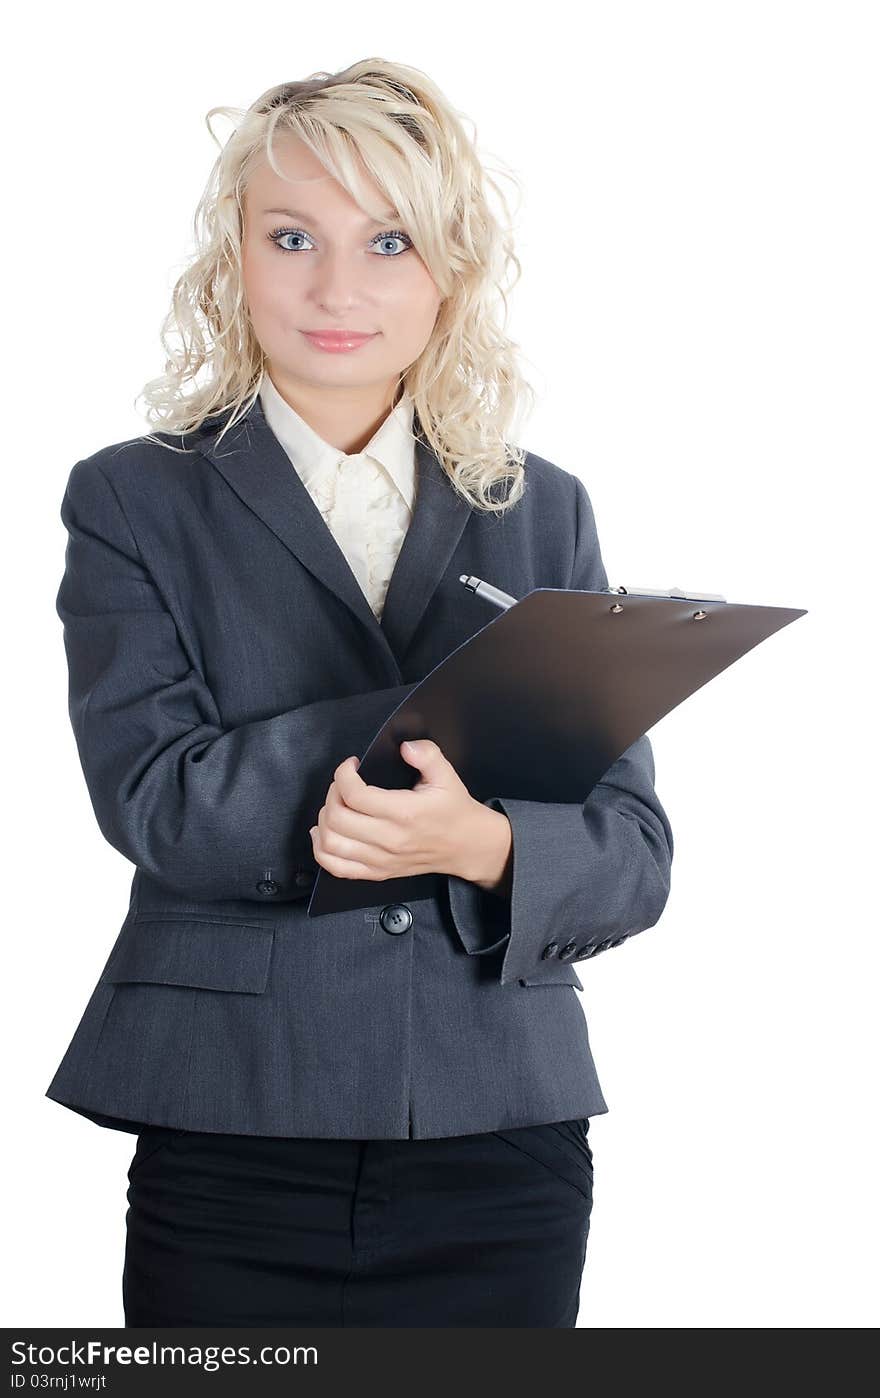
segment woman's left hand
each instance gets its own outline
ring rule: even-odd
[[[493,888],[504,872],[510,847],[510,828],[507,817],[475,800],[437,744],[426,739],[399,747],[403,758],[422,773],[413,789],[393,790],[369,785],[358,775],[358,757],[348,757],[336,769],[316,826],[311,827],[314,856],[320,866],[336,877],[377,881],[432,872],[453,874]]]

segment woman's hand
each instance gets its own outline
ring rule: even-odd
[[[512,833],[507,817],[475,800],[437,744],[430,740],[401,744],[401,756],[421,772],[421,779],[411,790],[391,790],[366,784],[358,774],[358,758],[349,757],[337,767],[324,804],[311,831],[315,860],[334,877],[377,881],[432,872],[451,874],[473,881],[485,889],[509,889]]]

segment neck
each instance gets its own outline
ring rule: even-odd
[[[395,383],[378,387],[374,385],[328,390],[285,377],[275,368],[267,365],[265,370],[278,393],[324,441],[349,455],[358,453],[366,446],[402,396],[403,386]]]

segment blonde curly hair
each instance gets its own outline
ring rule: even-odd
[[[209,132],[220,150],[193,220],[197,250],[173,287],[172,304],[160,330],[167,370],[142,388],[150,428],[184,434],[228,413],[221,436],[249,410],[258,394],[265,358],[246,311],[242,265],[245,190],[252,171],[264,157],[280,176],[271,145],[276,131],[290,132],[305,143],[367,213],[380,218],[359,178],[355,155],[399,212],[443,299],[426,349],[399,379],[415,405],[414,427],[432,448],[457,491],[475,508],[501,513],[519,500],[524,488],[525,452],[506,443],[506,435],[519,412],[534,405],[534,391],[517,366],[518,346],[497,322],[498,296],[508,312],[507,294],[522,275],[513,246],[507,200],[476,154],[476,126],[469,138],[460,116],[432,80],[416,68],[378,59],[364,59],[335,74],[321,72],[270,88],[246,110],[216,106],[205,115]],[[222,146],[210,124],[218,112],[238,121],[232,134]],[[488,186],[498,194],[506,218],[501,222],[489,206]],[[492,492],[501,480],[512,481],[505,497],[499,500]],[[204,367],[207,382],[183,393]],[[182,452],[157,436],[143,438]],[[176,332],[182,345],[173,349],[168,338]]]

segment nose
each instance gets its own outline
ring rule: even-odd
[[[331,310],[345,311],[358,299],[363,273],[363,269],[356,256],[330,252],[317,263],[314,278],[315,293],[322,304]]]

